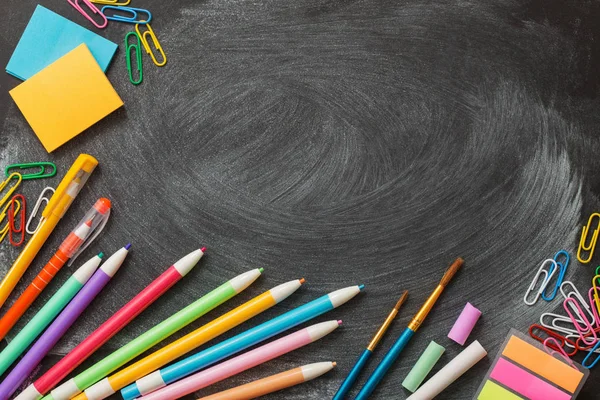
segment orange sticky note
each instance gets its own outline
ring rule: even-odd
[[[84,43],[77,47],[12,90],[10,94],[48,153],[53,151],[123,105],[122,101]]]

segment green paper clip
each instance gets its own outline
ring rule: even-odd
[[[23,180],[39,179],[48,178],[55,176],[57,172],[57,168],[55,164],[51,162],[36,162],[34,163],[28,163],[16,164],[8,165],[5,169],[5,175],[8,177],[11,173],[15,172],[19,172],[21,175]],[[40,171],[27,174],[20,172],[23,170],[28,169],[32,169],[34,168],[40,168]],[[51,169],[51,172],[47,172],[48,169]],[[10,171],[12,170],[19,170],[17,171]]]
[[[143,79],[142,64],[141,42],[139,35],[135,32],[129,32],[125,37],[126,60],[129,79],[132,84],[137,85],[141,83]],[[134,50],[136,58],[137,65],[137,69],[139,73],[139,78],[136,82],[133,77],[133,74],[131,62],[131,52],[132,48]],[[136,36],[137,43],[129,44],[129,39],[130,35]]]

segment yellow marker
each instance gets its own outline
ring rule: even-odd
[[[74,398],[76,400],[93,399],[97,400],[106,398],[118,390],[158,369],[171,361],[176,359],[270,308],[286,298],[296,291],[305,280],[301,279],[288,282],[278,286],[258,296],[218,318],[144,358],[115,374],[104,379],[89,388]]]
[[[74,163],[61,182],[42,213],[42,219],[38,231],[33,235],[0,284],[0,308],[4,304],[6,300],[56,226],[66,212],[94,169],[98,165],[98,161],[94,157],[85,154],[81,154]]]

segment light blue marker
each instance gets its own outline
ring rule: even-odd
[[[321,297],[240,334],[236,336],[169,366],[154,372],[138,380],[134,383],[122,389],[121,394],[125,400],[133,399],[149,393],[185,377],[219,361],[267,339],[338,307],[355,297],[365,286],[361,285],[341,289]]]

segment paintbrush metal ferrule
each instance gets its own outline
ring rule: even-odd
[[[463,264],[464,260],[459,257],[454,261],[446,271],[439,284],[420,309],[408,325],[408,328],[414,331],[418,330],[440,296],[446,286]]]
[[[368,346],[367,345],[367,350],[374,351],[374,350],[385,334],[387,330],[397,315],[401,306],[405,301],[408,295],[408,291],[405,291],[392,310],[389,314],[386,319],[372,339]]]

